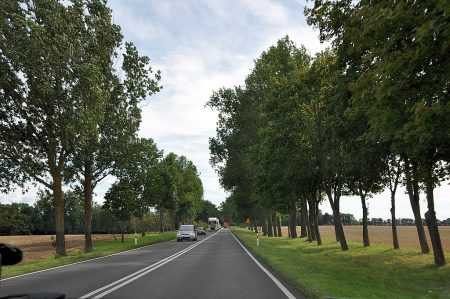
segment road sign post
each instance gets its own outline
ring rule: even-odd
[[[258,247],[259,245],[259,233],[256,233],[256,241]]]

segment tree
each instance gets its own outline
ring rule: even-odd
[[[178,220],[177,226],[182,223],[192,223],[201,207],[203,199],[203,186],[195,165],[184,156],[177,157],[175,162],[176,170],[175,178],[176,190],[176,206],[177,208],[175,213],[177,222]]]
[[[352,225],[356,220],[352,214],[343,213],[341,214],[342,222],[345,225]]]
[[[321,224],[325,225],[329,225],[333,224],[333,216],[327,213],[326,212],[323,216],[323,223]],[[343,224],[345,224],[344,221],[344,215],[346,214],[341,214]]]
[[[390,191],[391,197],[391,221],[393,240],[393,246],[395,250],[400,248],[398,240],[397,230],[396,226],[395,205],[395,197],[398,186],[400,182],[402,169],[401,164],[401,158],[396,156],[392,154],[388,154],[384,160],[385,166],[384,174],[385,176],[385,185],[387,185]]]
[[[105,195],[105,201],[103,205],[103,208],[110,211],[120,220],[122,224],[121,231],[121,239],[124,243],[125,222],[131,218],[132,214],[141,212],[143,207],[142,203],[139,199],[139,195],[134,185],[129,181],[125,179],[122,179],[112,185]]]
[[[444,177],[445,169],[441,161],[448,161],[448,157],[450,121],[448,117],[449,107],[448,94],[449,56],[440,54],[446,52],[449,35],[448,27],[449,19],[444,1],[418,2],[388,2],[362,1],[355,3],[351,1],[316,1],[314,7],[306,10],[308,22],[320,28],[321,40],[332,39],[341,62],[351,72],[356,75],[350,84],[354,104],[360,106],[366,112],[372,131],[377,133],[380,141],[389,143],[393,153],[401,156],[405,166],[406,183],[414,215],[422,252],[429,252],[421,220],[419,201],[419,184],[424,183],[428,206],[427,219],[436,265],[441,266],[446,263],[441,244],[434,206],[433,189]]]
[[[348,249],[340,215],[340,199],[343,193],[348,175],[347,171],[349,158],[345,146],[349,139],[348,131],[345,125],[345,112],[348,106],[348,92],[343,77],[342,72],[336,64],[336,57],[331,51],[317,54],[309,72],[306,83],[310,88],[307,100],[302,107],[308,125],[306,132],[310,144],[311,152],[310,156],[313,160],[318,173],[316,178],[329,201],[333,212],[336,240],[340,242],[342,251]]]
[[[363,243],[364,247],[370,246],[368,227],[368,209],[366,203],[366,199],[371,197],[373,194],[381,192],[384,188],[383,179],[383,173],[385,166],[384,162],[382,158],[384,153],[384,148],[382,144],[376,140],[371,139],[368,133],[368,125],[367,120],[364,114],[356,109],[352,107],[347,109],[347,124],[349,128],[353,128],[352,132],[353,136],[349,140],[345,146],[349,155],[349,169],[347,185],[350,193],[360,197],[363,211]]]
[[[151,168],[147,174],[145,182],[144,197],[146,198],[146,202],[154,206],[156,206],[159,212],[159,228],[160,232],[164,232],[164,215],[165,209],[174,209],[176,202],[176,188],[174,175],[174,170],[170,168],[170,162],[164,159],[158,163],[158,164]]]
[[[27,224],[30,220],[28,216],[20,211],[19,205],[17,204],[6,205],[0,204],[0,217],[2,220],[0,224],[0,235],[13,235],[30,234],[31,232]]]
[[[229,219],[232,217],[228,216],[226,217],[224,214],[224,202],[221,203],[222,211],[221,215],[219,215],[219,211],[217,207],[212,202],[208,200],[205,200],[201,202],[201,206],[197,215],[196,216],[195,221],[200,221],[207,222],[209,217],[218,217],[224,221]]]
[[[75,40],[80,42],[74,45],[74,51],[81,51],[84,55],[74,62],[74,72],[78,79],[73,92],[80,98],[80,104],[82,129],[79,136],[80,141],[77,146],[73,157],[74,165],[81,182],[84,195],[85,251],[89,253],[92,249],[91,226],[92,210],[92,193],[98,183],[104,178],[113,172],[118,165],[126,163],[129,151],[129,145],[135,137],[141,120],[139,103],[154,93],[160,90],[158,83],[160,76],[159,70],[152,79],[152,70],[149,64],[149,58],[145,56],[140,56],[135,46],[131,43],[125,43],[125,51],[121,67],[124,75],[119,75],[114,68],[117,57],[122,45],[122,36],[120,32],[120,27],[112,23],[112,12],[103,2],[94,0],[73,2],[74,9],[78,14],[73,18],[79,28]]]
[[[17,2],[7,1],[0,4],[1,17],[0,28],[2,39],[0,50],[1,69],[8,75],[8,80],[1,80],[0,95],[2,121],[0,123],[0,157],[9,165],[13,164],[21,178],[39,183],[51,190],[54,197],[56,234],[56,254],[62,256],[66,254],[64,232],[64,202],[62,188],[63,182],[71,180],[71,175],[65,172],[69,156],[74,152],[75,144],[78,139],[80,125],[78,115],[79,99],[73,94],[73,87],[76,83],[77,79],[72,70],[71,63],[80,52],[73,51],[73,33],[77,31],[76,25],[71,20],[75,12],[73,6],[65,6],[57,1],[42,2],[26,1],[24,6]]]
[[[210,159],[210,163],[218,174],[221,186],[227,191],[232,192],[228,200],[232,201],[240,223],[251,217],[258,200],[254,184],[257,166],[256,167],[250,158],[252,146],[256,144],[257,134],[257,126],[259,122],[259,104],[242,88],[237,87],[233,89],[227,89],[223,88],[213,93],[206,105],[213,109],[217,110],[219,114],[219,119],[217,123],[216,137],[209,139],[209,146],[211,155]]]

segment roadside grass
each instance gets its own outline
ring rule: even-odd
[[[319,298],[450,298],[450,266],[438,267],[434,266],[433,254],[423,254],[415,249],[403,248],[399,250],[395,250],[384,244],[373,244],[367,248],[356,242],[348,241],[350,250],[342,252],[339,245],[334,239],[324,238],[322,246],[318,246],[314,243],[308,243],[306,239],[270,238],[260,236],[260,246],[256,246],[255,233],[245,229],[233,227],[232,232],[250,248],[255,255],[261,258],[273,269],[294,284],[308,297]],[[450,252],[445,255],[450,259]]]
[[[104,256],[132,249],[171,240],[176,238],[175,232],[165,232],[161,233],[149,233],[144,237],[138,236],[138,245],[134,245],[134,237],[126,237],[123,244],[120,237],[115,240],[111,240],[96,242],[93,245],[93,251],[89,253],[84,253],[82,248],[78,248],[68,251],[66,257],[50,257],[25,263],[20,263],[13,266],[6,266],[1,269],[2,273],[1,277],[2,279],[28,273],[60,266]]]

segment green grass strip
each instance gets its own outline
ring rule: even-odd
[[[20,263],[16,265],[2,267],[2,279],[28,273],[51,268],[100,257],[128,250],[162,242],[168,241],[176,238],[176,232],[166,232],[162,233],[152,233],[148,234],[144,237],[139,236],[137,247],[134,243],[134,237],[126,237],[123,244],[121,241],[120,236],[115,240],[111,240],[96,242],[93,245],[93,251],[89,253],[84,253],[82,249],[76,249],[69,251],[67,256],[63,257],[50,257],[26,263]]]
[[[255,255],[261,258],[272,268],[294,284],[309,297],[316,298],[450,298],[450,265],[438,268],[434,264],[433,254],[423,254],[415,249],[405,248],[395,250],[384,244],[374,244],[365,248],[357,242],[349,242],[350,249],[346,251],[341,251],[339,244],[332,239],[324,238],[322,246],[318,246],[314,243],[308,243],[305,239],[271,238],[260,236],[260,246],[256,246],[255,233],[245,229],[237,228],[231,228],[237,237],[249,247]],[[446,253],[446,258],[450,260],[450,253]]]

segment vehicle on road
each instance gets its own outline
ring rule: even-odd
[[[206,235],[206,231],[204,227],[199,227],[195,230],[197,231],[197,235]]]
[[[196,241],[197,239],[197,233],[195,229],[194,225],[181,225],[178,231],[177,232],[177,242],[184,241],[182,240],[187,240]]]
[[[219,219],[215,217],[212,217],[208,218],[208,224],[209,230],[216,230],[220,229],[221,226],[220,225]]]

